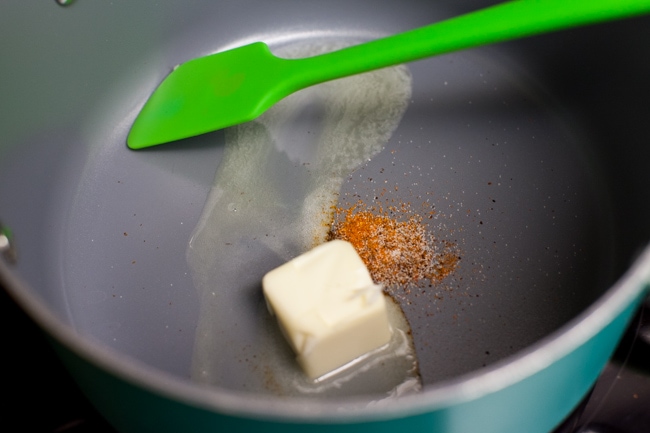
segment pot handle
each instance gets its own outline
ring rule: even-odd
[[[8,263],[12,265],[16,263],[17,256],[16,253],[15,244],[12,232],[8,227],[4,225],[0,221],[0,256]]]

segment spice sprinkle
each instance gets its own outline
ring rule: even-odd
[[[335,220],[328,235],[328,240],[337,239],[346,240],[352,244],[368,268],[374,281],[387,287],[420,285],[436,283],[451,273],[456,267],[461,258],[451,250],[449,243],[444,243],[442,249],[438,244],[423,222],[422,217],[412,212],[407,204],[396,207],[392,206],[385,210],[380,206],[369,208],[360,202],[347,209],[337,208]],[[395,213],[401,218],[395,218]]]

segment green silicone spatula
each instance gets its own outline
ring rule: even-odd
[[[650,11],[650,0],[515,0],[399,34],[317,56],[303,59],[284,59],[273,56],[266,44],[259,42],[186,62],[175,68],[153,93],[136,119],[127,139],[128,146],[134,150],[201,134],[252,120],[283,98],[300,89],[326,81],[453,51],[571,27],[642,14]]]

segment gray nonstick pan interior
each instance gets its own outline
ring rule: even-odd
[[[15,85],[2,87],[7,99],[31,86],[34,96],[11,110],[17,121],[3,120],[7,145],[1,147],[0,219],[13,230],[20,255],[15,269],[58,316],[82,334],[144,364],[179,377],[239,391],[286,396],[294,392],[276,371],[279,362],[292,356],[282,342],[262,298],[259,282],[263,274],[287,259],[262,240],[234,233],[242,243],[219,265],[230,272],[214,281],[220,302],[207,308],[186,251],[201,216],[214,210],[204,209],[226,146],[228,132],[220,131],[142,151],[128,151],[124,138],[141,105],[172,66],[191,58],[258,39],[279,50],[325,41],[351,43],[420,26],[479,6],[442,2],[401,2],[396,12],[394,2],[300,2],[252,2],[254,6],[205,2],[200,11],[170,4],[151,10],[151,23],[123,20],[116,7],[148,8],[119,2],[94,6],[102,11],[85,17],[82,1],[73,8],[34,13],[30,19],[74,30],[53,41],[46,25],[34,31],[30,61],[42,63],[41,71],[15,75]],[[648,150],[643,127],[611,113],[643,112],[641,94],[650,94],[639,70],[650,71],[648,56],[626,53],[634,47],[616,44],[643,23],[636,21],[568,32],[442,56],[409,64],[413,90],[404,115],[381,152],[344,177],[338,205],[408,202],[415,213],[436,212],[424,222],[437,239],[451,246],[460,259],[457,270],[437,284],[393,292],[410,324],[424,386],[477,370],[513,355],[561,327],[599,297],[618,278],[648,236],[645,191]],[[292,204],[292,179],[278,177],[284,164],[295,165],[285,147],[318,146],[315,132],[325,129],[322,101],[306,99],[282,138],[284,144],[270,143],[268,165],[252,172],[262,180],[273,179],[287,205]],[[98,26],[100,36],[115,26],[111,44],[81,38],[82,27]],[[210,377],[192,374],[194,364],[207,353],[215,356]],[[33,119],[29,126],[18,113],[30,111]],[[344,390],[346,395],[364,394],[363,387]],[[300,248],[291,244],[283,252],[296,255]],[[62,61],[79,67],[55,67]],[[18,23],[2,23],[12,30]]]

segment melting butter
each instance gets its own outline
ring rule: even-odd
[[[200,220],[192,235],[186,254],[200,299],[200,311],[193,356],[192,379],[198,382],[239,390],[281,395],[328,396],[381,394],[390,396],[419,389],[416,361],[406,322],[398,305],[391,305],[391,324],[397,331],[389,345],[360,360],[355,366],[318,383],[306,379],[296,364],[294,357],[266,309],[261,289],[261,279],[266,272],[324,241],[341,186],[351,173],[383,149],[405,112],[411,93],[411,77],[404,65],[325,83],[300,91],[281,101],[256,120],[227,130],[225,149]],[[305,43],[284,47],[276,53],[284,57],[306,57],[343,47],[339,44],[315,44]]]

